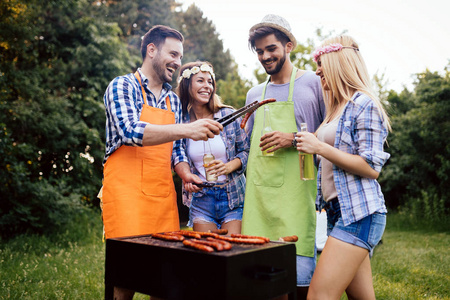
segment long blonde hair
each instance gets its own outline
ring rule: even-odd
[[[389,130],[391,130],[389,118],[381,102],[372,88],[369,74],[365,63],[360,53],[358,45],[354,39],[349,36],[343,35],[327,39],[322,43],[322,47],[332,44],[338,43],[342,45],[344,49],[320,55],[322,71],[329,89],[329,90],[323,89],[323,82],[321,83],[327,111],[324,123],[330,122],[333,117],[336,117],[336,112],[343,109],[346,103],[352,100],[353,92],[358,91],[364,93],[374,101],[379,111],[381,117]]]

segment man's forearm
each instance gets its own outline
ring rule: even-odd
[[[150,146],[170,142],[184,138],[189,138],[195,140],[207,140],[208,138],[212,138],[219,133],[223,129],[222,125],[215,121],[207,119],[201,119],[192,123],[184,124],[175,124],[161,125],[147,124],[144,130],[143,142],[143,146]]]
[[[187,129],[185,125],[179,124],[157,125],[151,124],[147,124],[144,130],[144,136],[142,142],[143,146],[148,146],[157,145],[169,142],[172,142],[176,140],[181,139],[187,136]]]

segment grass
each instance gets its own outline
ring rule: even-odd
[[[69,228],[62,229],[60,233],[49,236],[31,235],[23,235],[7,241],[1,241],[0,250],[0,299],[104,299],[104,267],[105,245],[102,241],[102,226],[99,212],[91,212],[76,217],[76,222]],[[429,230],[413,230],[408,226],[402,226],[401,216],[391,213],[388,218],[388,225],[381,245],[376,248],[372,263],[374,283],[377,299],[450,299],[450,257],[449,253],[450,243],[448,231],[440,232]],[[145,295],[137,294],[134,299],[149,299]],[[348,299],[344,296],[340,299]]]

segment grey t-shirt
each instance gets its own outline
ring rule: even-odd
[[[300,124],[306,122],[308,127],[308,131],[315,132],[325,117],[325,106],[319,77],[313,71],[308,71],[304,74],[295,80],[293,96],[294,108],[295,117],[298,131],[300,131]],[[289,83],[283,84],[275,84],[269,83],[266,90],[265,99],[270,98],[274,98],[278,101],[287,101],[289,92]],[[266,83],[265,82],[250,89],[247,94],[246,105],[257,100],[260,101],[263,88]],[[255,114],[252,114],[247,123],[247,128],[249,136],[251,135],[253,127]]]

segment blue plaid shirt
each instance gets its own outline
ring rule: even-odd
[[[141,88],[139,82],[132,72],[126,75],[117,77],[109,84],[104,96],[104,103],[106,110],[106,151],[103,163],[104,164],[110,155],[122,145],[142,147],[142,143],[145,127],[148,123],[139,120],[144,102]],[[141,76],[142,83],[146,92],[148,105],[167,110],[166,97],[170,98],[171,109],[174,113],[176,123],[180,123],[181,119],[181,104],[177,95],[173,92],[170,84],[164,82],[160,97],[158,100],[148,87],[148,78],[145,77],[139,67],[138,71]],[[174,150],[180,147],[182,140],[174,141]],[[183,158],[178,159],[183,161]],[[178,153],[180,151],[173,151]]]
[[[220,135],[224,143],[226,149],[227,161],[230,161],[236,158],[240,159],[242,164],[241,168],[227,175],[227,181],[229,182],[226,186],[228,201],[230,209],[240,206],[244,203],[246,179],[244,174],[247,164],[249,151],[250,149],[248,137],[244,130],[240,128],[241,118],[239,118],[224,128]],[[182,147],[176,150],[181,152],[174,160],[174,165],[180,162],[180,158],[187,153],[187,139],[182,139]],[[234,109],[224,107],[214,114],[214,118],[219,118],[233,112]],[[183,202],[186,206],[190,206],[192,198],[192,193],[188,193],[185,189],[183,184]],[[200,175],[190,160],[188,160],[192,174]],[[183,116],[183,123],[189,123],[190,121],[189,114]],[[196,194],[202,194],[205,188],[204,188]]]
[[[367,95],[357,92],[347,104],[339,121],[335,140],[334,147],[345,152],[361,156],[375,171],[380,172],[383,166],[391,155],[383,151],[383,146],[387,137],[388,131],[379,113],[377,106]],[[376,212],[383,213],[387,212],[384,198],[379,183],[374,179],[364,178],[360,176],[349,173],[333,164],[333,175],[344,224],[346,226]],[[316,203],[322,209],[325,203],[322,196],[321,179],[321,163],[319,167],[317,184],[318,192]]]

